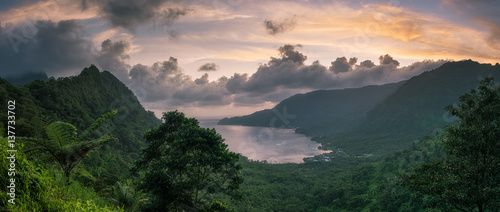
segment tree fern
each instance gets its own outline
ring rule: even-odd
[[[97,139],[87,140],[92,133],[96,130],[108,119],[115,115],[117,112],[116,110],[109,113],[104,114],[101,118],[97,119],[92,125],[79,136],[78,136],[76,127],[68,123],[57,121],[47,126],[46,131],[48,139],[27,139],[36,143],[37,147],[31,150],[41,149],[50,153],[60,165],[67,179],[68,186],[70,183],[70,176],[72,171],[83,159],[87,153],[105,143],[112,140],[117,140],[108,134]]]
[[[49,139],[47,145],[51,147],[58,147],[60,148],[64,146],[69,142],[75,140],[75,139],[77,135],[77,129],[72,125],[68,123],[58,121],[49,125],[46,130],[47,135]]]

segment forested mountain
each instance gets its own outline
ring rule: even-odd
[[[489,77],[500,79],[500,65],[480,64],[470,60],[455,62],[449,62],[434,70],[427,71],[404,82],[379,86],[368,86],[363,88],[327,91],[318,91],[293,96],[279,103],[274,109],[261,111],[247,116],[221,119],[219,124],[280,127],[280,124],[273,126],[268,123],[273,117],[280,118],[275,112],[291,114],[296,115],[295,119],[290,119],[289,127],[299,127],[296,132],[306,134],[321,143],[325,149],[340,149],[352,154],[383,154],[393,152],[404,148],[424,135],[439,131],[445,126],[453,122],[454,118],[444,112],[444,107],[458,102],[458,97],[476,86],[482,78]]]
[[[332,133],[318,140],[328,148],[340,148],[356,154],[382,154],[396,151],[409,146],[423,136],[441,131],[444,127],[453,123],[457,119],[445,112],[444,108],[448,105],[458,104],[460,95],[476,87],[480,80],[486,77],[494,77],[496,81],[500,79],[500,65],[480,64],[470,60],[455,62],[449,62],[434,70],[423,73],[408,80],[397,90],[369,112],[367,121],[349,130],[339,133]]]
[[[253,126],[294,128],[298,128],[296,132],[302,132],[311,135],[315,135],[342,131],[359,124],[366,119],[366,113],[403,84],[403,82],[378,86],[368,86],[359,88],[336,90],[323,90],[315,91],[304,94],[297,94],[284,100],[274,107],[275,108],[256,112],[250,115],[223,119],[218,122],[219,125],[238,125]]]
[[[368,127],[373,131],[385,131],[393,133],[402,132],[424,134],[428,134],[437,128],[441,128],[454,120],[454,118],[445,113],[444,109],[446,105],[458,104],[459,100],[458,97],[476,87],[481,79],[488,77],[494,77],[495,80],[500,80],[500,65],[492,66],[488,64],[480,64],[470,60],[458,62],[449,62],[434,70],[423,73],[410,79],[395,92],[374,108],[368,114],[368,121],[363,125]]]
[[[109,131],[116,135],[120,141],[117,148],[130,152],[138,152],[143,143],[142,138],[145,131],[158,125],[161,122],[155,117],[153,113],[144,109],[133,93],[120,81],[113,75],[107,71],[101,72],[94,66],[83,69],[80,75],[72,77],[62,78],[55,80],[49,80],[48,82],[38,81],[31,82],[25,86],[31,94],[34,99],[36,106],[40,109],[40,113],[48,117],[53,120],[58,120],[74,124],[79,129],[83,129],[103,114],[112,110],[118,110],[117,118],[111,119],[108,127]]]
[[[85,168],[75,174],[75,177],[93,186],[96,191],[101,190],[113,185],[119,180],[127,176],[133,161],[138,159],[140,150],[145,144],[143,138],[145,132],[161,123],[159,119],[154,116],[153,112],[147,111],[143,108],[133,93],[120,81],[113,75],[106,71],[101,72],[93,65],[81,71],[79,76],[66,77],[45,81],[37,80],[20,87],[13,85],[6,80],[0,78],[0,97],[4,100],[15,100],[17,108],[16,113],[17,137],[45,137],[45,126],[55,121],[61,121],[73,124],[78,129],[87,129],[98,118],[102,115],[113,110],[118,110],[116,116],[111,119],[99,130],[98,134],[104,134],[109,133],[115,136],[118,140],[104,145],[100,151],[92,153],[84,163]],[[6,123],[6,113],[0,113],[1,123]],[[0,101],[0,108],[7,108],[7,101]],[[3,132],[6,132],[6,126],[1,124]]]

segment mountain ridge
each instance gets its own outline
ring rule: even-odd
[[[245,116],[221,119],[218,123],[220,125],[231,125],[236,124],[240,125],[282,128],[297,128],[297,131],[304,132],[311,134],[316,130],[312,127],[307,126],[329,123],[334,125],[327,125],[327,129],[321,129],[318,131],[340,131],[348,128],[364,120],[366,112],[401,85],[403,82],[385,84],[383,85],[372,85],[359,88],[352,88],[329,90],[319,90],[310,92],[303,94],[296,94],[280,102],[273,108],[255,112],[255,113]],[[339,119],[343,121],[342,126],[336,123]],[[347,118],[346,114],[352,115]],[[362,97],[360,98],[351,98],[353,97]]]
[[[337,120],[317,119],[315,124],[307,123],[297,128],[295,132],[311,136],[316,141],[321,143],[324,149],[342,149],[354,154],[384,154],[396,151],[407,147],[425,135],[440,131],[445,126],[453,123],[454,118],[445,113],[444,107],[458,102],[458,97],[478,85],[480,80],[485,77],[493,77],[500,80],[500,65],[481,64],[471,60],[465,60],[454,62],[448,62],[435,69],[424,72],[405,81],[400,82],[400,86],[372,107],[368,109],[358,110],[359,113],[347,114],[343,117],[332,117]],[[221,119],[220,124],[229,124],[231,119]],[[236,117],[231,124],[238,124],[243,123]],[[248,115],[241,119],[251,120],[253,115]],[[363,99],[359,96],[350,96],[351,100],[358,98]],[[364,118],[359,118],[361,113],[367,114]],[[308,107],[303,113],[314,110]],[[277,106],[292,98],[281,101]],[[288,108],[288,113],[293,114]],[[347,126],[337,126],[343,124]],[[307,94],[318,92],[314,91]],[[313,106],[317,108],[322,106]]]
[[[75,177],[82,182],[94,185],[94,189],[98,191],[108,186],[114,185],[118,179],[125,179],[133,162],[139,158],[140,149],[146,145],[143,136],[146,131],[159,125],[161,121],[150,111],[144,109],[133,92],[112,74],[106,70],[102,72],[92,65],[83,69],[79,75],[70,77],[52,78],[47,81],[35,80],[23,86],[16,86],[4,79],[0,79],[0,98],[16,101],[16,136],[23,137],[33,137],[42,138],[46,135],[44,127],[55,121],[61,121],[73,124],[78,130],[87,129],[95,120],[104,114],[113,110],[118,110],[117,114],[109,120],[96,132],[96,136],[110,133],[119,140],[102,145],[101,150],[90,153],[87,159],[82,162],[85,168],[91,174],[75,173]],[[0,123],[6,123],[6,113],[0,113]],[[0,107],[6,108],[7,101],[0,101]],[[1,129],[5,132],[6,125],[0,124]],[[96,167],[104,168],[105,172]]]

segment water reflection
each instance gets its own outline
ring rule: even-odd
[[[302,163],[304,157],[311,157],[330,151],[319,150],[318,148],[320,145],[304,135],[295,133],[292,129],[282,129],[259,127],[238,126],[230,125],[216,125],[218,120],[200,120],[200,126],[208,128],[215,128],[218,133],[221,134],[230,150],[242,154],[250,159],[263,161],[264,160],[270,163]]]

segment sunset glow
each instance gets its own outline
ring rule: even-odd
[[[291,1],[228,1],[224,0],[202,1],[171,1],[167,0],[145,3],[141,1],[55,1],[26,1],[1,2],[0,18],[1,56],[6,68],[0,72],[1,77],[33,72],[45,72],[48,76],[61,77],[75,75],[91,64],[114,74],[134,92],[146,108],[157,112],[178,109],[192,116],[220,117],[245,114],[249,112],[271,107],[288,96],[317,89],[337,89],[401,81],[437,67],[445,61],[470,59],[483,63],[500,63],[500,20],[498,14],[500,3],[493,1],[467,1],[463,0],[417,1],[404,0],[344,1],[301,0]],[[200,67],[208,63],[215,63],[214,70],[200,71]],[[360,63],[369,60],[373,66],[364,66]],[[390,55],[382,61],[382,55]]]

